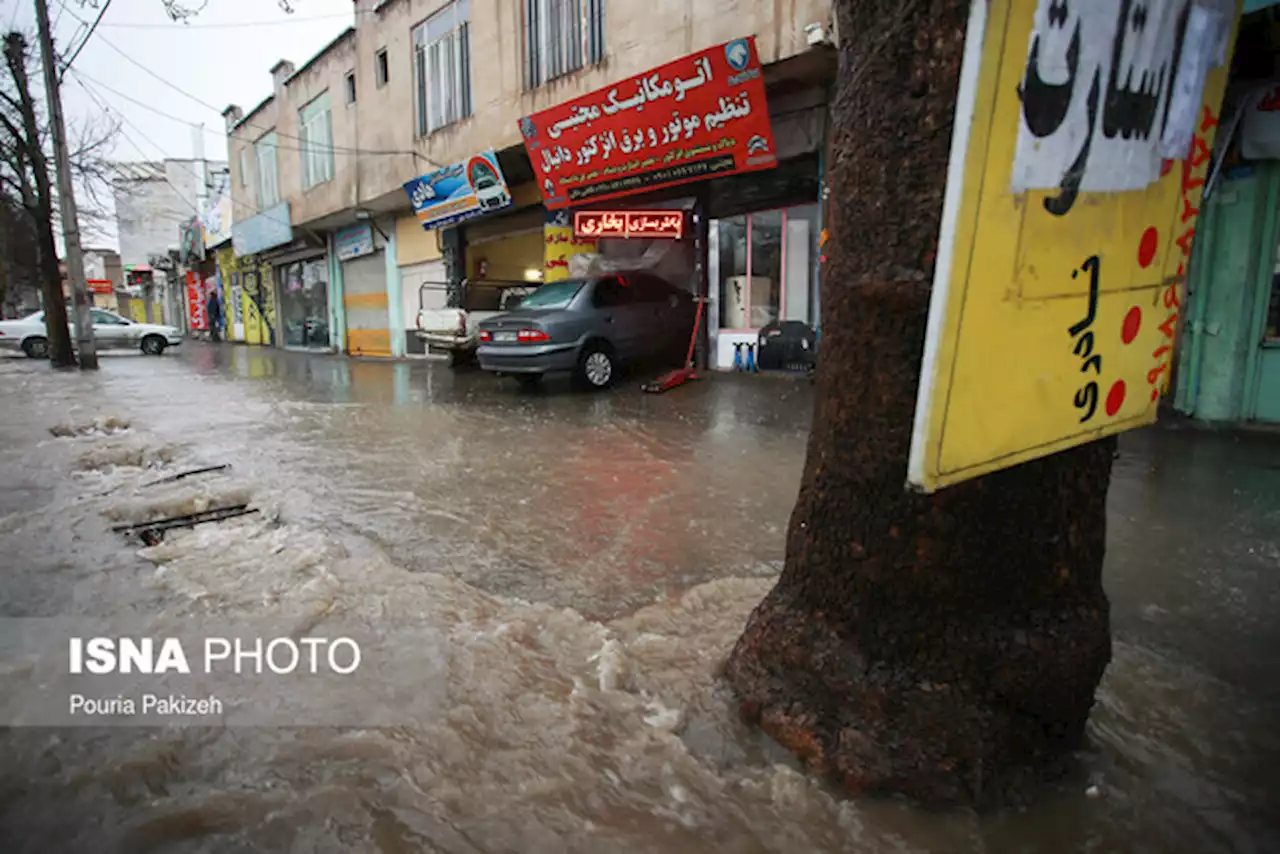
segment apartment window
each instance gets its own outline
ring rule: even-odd
[[[240,185],[247,188],[249,171],[248,148],[241,148],[239,152],[238,161]]]
[[[469,0],[455,0],[414,29],[417,129],[419,135],[427,134],[472,115],[469,32]]]
[[[333,158],[332,121],[328,92],[326,92],[309,103],[300,110],[300,129],[303,189],[308,189],[333,178],[334,170]]]
[[[381,88],[387,84],[389,80],[389,63],[387,49],[383,48],[375,54],[375,71],[376,87]]]
[[[351,104],[356,102],[357,94],[355,72],[351,71],[346,74],[345,81],[347,103]]]
[[[583,67],[584,63],[595,64],[603,60],[605,53],[604,0],[525,0],[526,68],[526,86],[531,89]]]
[[[267,209],[279,203],[280,197],[277,162],[277,135],[273,130],[258,139],[254,146],[257,174],[258,206],[262,209]]]

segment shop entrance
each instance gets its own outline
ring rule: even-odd
[[[280,283],[282,341],[285,347],[329,350],[329,322],[327,261],[324,257],[285,264],[277,268],[277,279]]]
[[[816,326],[814,265],[819,227],[817,203],[811,203],[715,219],[710,222],[709,251],[709,273],[712,303],[713,367],[727,370],[733,366],[735,344],[756,344],[761,329],[778,321],[797,321]]]

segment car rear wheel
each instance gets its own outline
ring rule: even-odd
[[[48,355],[48,344],[47,339],[40,337],[31,337],[22,342],[22,350],[28,357],[33,359],[46,358]]]
[[[581,385],[592,390],[604,389],[611,385],[616,375],[616,363],[611,349],[602,342],[591,342],[584,347],[579,359],[576,377]]]
[[[161,355],[166,348],[167,344],[164,338],[158,335],[151,335],[144,337],[141,343],[141,349],[144,354],[151,355]]]

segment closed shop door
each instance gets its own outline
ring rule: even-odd
[[[402,287],[403,313],[406,329],[402,332],[406,337],[406,353],[425,353],[424,343],[416,337],[416,319],[420,308],[432,309],[446,307],[447,292],[443,284],[447,278],[447,273],[443,260],[434,260],[400,268]]]
[[[344,303],[347,332],[347,351],[354,355],[391,356],[384,254],[380,251],[354,260],[342,262]]]

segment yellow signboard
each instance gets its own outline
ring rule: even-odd
[[[1219,115],[1238,10],[1233,0],[975,0],[967,36],[909,469],[910,486],[930,491],[1154,421],[1172,369],[1172,349],[1181,317],[1184,278]]]
[[[571,259],[577,255],[596,252],[596,242],[589,238],[576,237],[571,216],[566,211],[548,212],[547,220],[544,228],[544,240],[545,248],[543,282],[565,281],[571,277]]]

